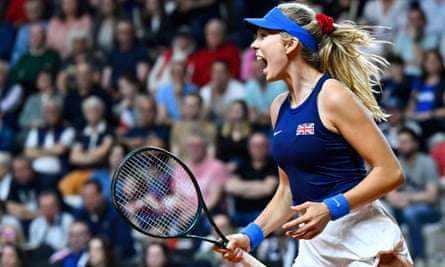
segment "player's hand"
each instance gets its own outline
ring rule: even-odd
[[[284,224],[282,227],[286,231],[286,235],[287,235],[296,239],[311,239],[313,238],[322,232],[331,219],[331,216],[329,210],[325,204],[321,202],[306,202],[300,205],[291,207],[291,209],[303,215]]]
[[[213,246],[213,250],[219,253],[223,256],[223,258],[231,262],[238,263],[236,262],[241,262],[243,259],[243,252],[246,251],[250,251],[250,241],[248,237],[246,235],[242,234],[233,234],[233,235],[226,236],[229,241],[226,248],[222,248],[218,246]]]

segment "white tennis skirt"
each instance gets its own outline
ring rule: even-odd
[[[327,227],[316,237],[310,240],[300,240],[298,255],[292,267],[353,267],[378,266],[381,254],[393,254],[403,262],[408,267],[413,266],[413,262],[409,252],[408,248],[398,224],[388,211],[384,208],[381,202],[377,200],[360,208],[354,210],[348,215],[328,223]]]

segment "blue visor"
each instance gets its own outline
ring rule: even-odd
[[[312,51],[315,51],[317,47],[317,41],[309,32],[283,14],[279,8],[276,7],[271,10],[262,18],[245,18],[244,21],[250,29],[256,32],[258,28],[262,28],[270,30],[275,30],[284,31],[299,39],[302,44],[306,47]]]

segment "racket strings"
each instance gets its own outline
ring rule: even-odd
[[[199,214],[199,203],[197,195],[197,191],[189,175],[182,165],[177,162],[174,158],[160,152],[154,152],[146,151],[135,155],[127,160],[121,167],[116,177],[115,194],[115,201],[120,209],[121,213],[142,230],[150,234],[164,237],[175,236],[187,231],[193,224]]]

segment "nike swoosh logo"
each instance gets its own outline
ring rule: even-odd
[[[272,134],[275,136],[281,133],[283,131],[281,130],[277,131]]]
[[[336,204],[336,207],[340,207],[340,204],[338,200],[334,199],[333,199]]]

